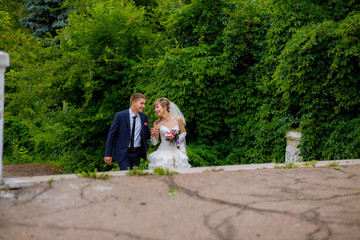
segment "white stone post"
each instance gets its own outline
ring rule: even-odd
[[[5,72],[7,67],[9,67],[9,56],[7,53],[0,51],[0,185],[3,185],[2,172],[3,146],[3,135],[4,117],[4,78]]]
[[[300,132],[292,131],[288,131],[286,135],[287,139],[286,154],[285,159],[285,163],[293,163],[302,161],[302,157],[299,156],[300,152],[300,148],[299,150],[297,147],[300,142],[301,137],[301,133]]]

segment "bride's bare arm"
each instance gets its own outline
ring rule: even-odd
[[[151,130],[151,139],[150,139],[152,144],[155,145],[158,143],[159,134],[160,124],[157,120],[156,122],[155,120],[153,128]]]
[[[186,130],[184,126],[184,124],[182,118],[178,116],[174,116],[178,123],[181,133],[182,133],[186,132]]]
[[[186,129],[185,129],[183,121],[181,117],[176,117],[176,119],[178,123],[180,130],[179,141],[182,142],[185,140],[186,134]]]

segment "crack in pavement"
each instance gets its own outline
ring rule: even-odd
[[[15,194],[13,200],[15,200],[14,205],[16,206],[21,203],[22,204],[31,204],[33,201],[53,188],[53,187],[51,182],[48,182],[44,183],[40,183],[39,185],[33,186],[26,188],[20,188],[16,190],[15,189]],[[49,212],[45,214],[40,214],[36,216],[32,216],[21,218],[24,220],[31,219],[35,217],[40,217],[55,214],[64,211],[70,210],[75,208],[77,209],[85,207],[95,203],[90,200],[84,198],[83,193],[84,189],[89,186],[90,186],[93,181],[90,178],[90,182],[89,180],[86,185],[79,188],[80,192],[79,194],[82,200],[84,201],[88,201],[88,202],[80,206],[74,206],[62,208],[55,211]],[[26,193],[31,192],[31,197],[23,197],[25,193],[20,191],[25,189]],[[39,191],[32,192],[35,189],[39,189]],[[20,198],[20,193],[21,195],[22,198]]]
[[[356,196],[360,196],[360,192],[355,192],[357,193],[341,194],[343,195],[337,194],[330,196],[332,197],[320,198],[308,198],[308,200],[315,201],[320,201],[331,200],[339,198],[352,197]]]
[[[307,234],[307,240],[318,240],[318,237],[315,235],[322,232],[322,228],[320,227],[318,227],[318,228],[311,232]],[[329,240],[332,235],[332,232],[330,228],[325,229],[326,233],[327,231],[327,236],[324,238],[321,239],[325,240]]]
[[[87,181],[79,187],[79,195],[81,200],[86,202],[80,205],[76,205],[58,209],[54,211],[49,212],[35,216],[31,216],[23,218],[25,220],[29,219],[33,219],[35,217],[41,217],[48,216],[59,213],[67,211],[70,211],[74,209],[78,210],[84,208],[85,208],[98,203],[104,200],[105,199],[100,199],[95,201],[90,199],[86,198],[84,194],[84,191],[92,185],[95,181],[95,179],[87,179]],[[42,193],[34,195],[33,200],[38,197],[42,194],[51,189],[51,185],[50,188],[42,189],[44,190],[40,192]],[[119,198],[115,195],[114,195],[107,196],[106,200],[113,199],[117,199]],[[112,184],[117,184],[113,182]]]
[[[185,187],[181,186],[174,182],[175,176],[169,176],[168,178],[164,178],[163,181],[167,184],[169,189],[178,190],[184,193],[191,198],[203,201],[240,209],[240,213],[247,211],[253,211],[260,214],[277,214],[286,216],[310,223],[318,227],[319,231],[325,231],[326,235],[324,239],[329,239],[332,235],[332,231],[328,224],[339,224],[347,226],[353,226],[357,223],[333,222],[335,221],[321,220],[319,215],[316,211],[316,214],[312,216],[306,216],[307,211],[299,214],[292,213],[288,211],[284,211],[268,209],[264,209],[252,207],[247,204],[234,203],[219,199],[208,197],[201,196],[198,191],[193,191]],[[207,221],[208,217],[204,216],[205,221],[205,225],[221,239],[234,239],[230,236],[224,235],[223,233],[219,233],[219,226],[227,226],[230,230],[228,221],[229,219],[237,216],[239,212],[238,211],[234,217],[234,215],[227,218],[217,227],[210,227]],[[334,195],[335,198],[356,196],[360,195],[360,193],[352,193],[354,194]],[[317,201],[328,200],[333,199],[330,197],[328,198],[324,198],[314,199]],[[316,234],[318,231],[313,232],[315,233],[309,233],[309,239],[312,239],[312,236]]]
[[[214,226],[211,225],[210,221],[211,215],[215,214],[218,212],[223,211],[223,209],[218,209],[214,211],[213,211],[208,214],[207,213],[204,217],[204,223],[206,227],[216,235],[219,239],[224,240],[233,239],[236,235],[235,227],[230,223],[230,220],[235,217],[238,217],[242,212],[242,210],[237,212],[235,215],[232,215],[224,219],[218,224]],[[223,227],[225,227],[225,231],[223,232],[219,229]]]
[[[19,195],[17,191],[15,193],[15,197],[14,197],[16,200],[25,204],[28,204],[35,200],[38,197],[45,193],[52,188],[52,183],[50,182],[46,182],[48,183],[41,183],[42,186],[44,186],[41,190],[41,191],[33,193],[29,198],[23,199],[19,199]],[[31,187],[27,190],[29,191],[35,187]],[[37,187],[38,189],[38,186]]]
[[[60,231],[72,229],[70,230],[76,230],[92,232],[97,232],[112,233],[116,237],[122,236],[137,240],[160,240],[157,238],[145,237],[143,236],[132,234],[128,232],[117,231],[110,229],[98,228],[90,227],[92,228],[82,227],[72,227],[60,226],[52,224],[42,224],[41,227],[45,229],[52,228],[50,229],[60,230],[62,230]],[[7,222],[6,224],[13,226],[29,227],[34,228],[39,228],[39,225],[27,223]]]

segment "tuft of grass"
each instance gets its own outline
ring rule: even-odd
[[[142,170],[147,170],[148,168],[149,161],[147,160],[145,161],[144,159],[140,159],[140,164],[138,168]]]
[[[182,192],[180,190],[170,189],[168,191],[168,195],[170,196],[174,196],[175,195],[179,192]]]
[[[284,167],[287,168],[298,168],[299,166],[294,163],[287,163],[287,165],[286,163]]]
[[[215,168],[211,168],[211,171],[209,168],[203,171],[204,173],[213,172],[217,172],[224,171],[224,169],[222,168],[217,168],[219,169]]]
[[[178,172],[172,171],[171,170],[167,168],[158,167],[154,169],[151,175],[170,175],[179,174]],[[129,170],[127,173],[128,176],[142,176],[149,175],[149,173],[148,172],[144,172],[144,170],[138,167],[133,167],[133,170]]]
[[[96,179],[102,179],[103,180],[110,179],[114,176],[110,175],[103,173],[102,173],[96,177],[98,178]]]
[[[167,168],[158,167],[154,169],[153,170],[152,174],[155,175],[171,175],[178,174],[178,172],[172,171],[171,170]]]
[[[54,178],[52,178],[48,180],[49,187],[51,188],[52,186],[53,181],[54,183]]]
[[[116,163],[113,162],[111,163],[112,169],[110,170],[111,172],[116,171],[120,171],[119,165]]]
[[[295,165],[297,164],[290,162],[292,163],[287,163],[281,166],[278,164],[277,164],[273,167],[279,169],[283,169],[298,168],[299,166],[300,165]]]
[[[281,166],[280,166],[277,162],[274,166],[275,169],[281,169],[283,167]]]
[[[311,167],[315,168],[316,165],[318,161],[314,160],[313,160],[309,162],[306,162],[304,165],[304,167]]]
[[[148,172],[144,172],[143,169],[139,169],[138,167],[134,166],[132,170],[128,169],[130,170],[126,173],[128,176],[142,176],[149,175],[149,173]]]
[[[97,179],[101,179],[103,180],[112,178],[112,176],[107,174],[103,173],[99,175],[98,173],[97,175],[97,169],[95,168],[94,172],[88,171],[89,172],[84,172],[84,171],[76,175],[79,177],[90,178]]]
[[[331,167],[335,170],[340,170],[339,166],[338,168],[339,162],[335,162],[337,161],[333,162],[332,162],[328,164],[328,167]]]
[[[328,167],[338,167],[339,163],[340,162],[335,162],[337,161],[333,162],[332,162],[328,164]]]

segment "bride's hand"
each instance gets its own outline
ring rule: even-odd
[[[153,136],[157,136],[158,132],[159,132],[157,127],[153,127],[151,130],[151,135]]]

